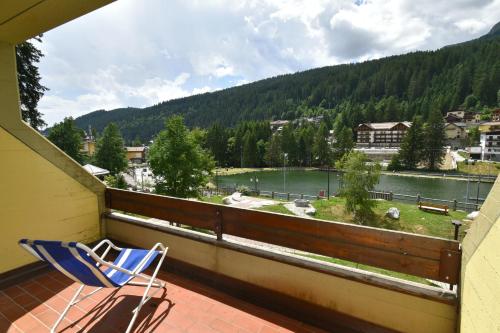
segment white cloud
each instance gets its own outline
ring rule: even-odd
[[[80,78],[81,81],[88,81],[85,85],[90,92],[79,95],[75,98],[67,98],[53,94],[48,94],[40,101],[39,110],[45,115],[45,119],[50,125],[58,121],[67,116],[71,116],[75,118],[86,113],[100,109],[108,110],[121,107],[128,106],[123,102],[132,99],[137,101],[134,106],[139,107],[146,107],[164,101],[196,94],[212,91],[213,89],[207,86],[190,90],[183,88],[191,75],[187,73],[181,73],[173,80],[167,80],[156,77],[148,79],[136,86],[119,83],[115,75],[119,70],[115,68],[110,68],[107,70],[100,70],[95,74],[85,78]]]
[[[147,79],[142,86],[136,87],[126,86],[122,87],[123,90],[133,96],[144,97],[147,101],[146,105],[150,105],[165,101],[190,95],[192,93],[182,88],[191,74],[186,73],[182,73],[173,80],[173,81],[162,79],[158,77]]]
[[[123,106],[121,101],[115,94],[107,92],[100,92],[102,93],[88,94],[83,94],[73,99],[48,94],[43,98],[39,104],[39,109],[44,116],[44,118],[49,125],[59,121],[66,117],[70,116],[74,118],[95,110],[102,109],[111,109],[121,107]]]
[[[487,32],[500,18],[500,0],[464,0],[446,1],[424,0],[336,0],[244,0],[236,2],[228,0],[205,1],[197,0],[151,0],[144,2],[121,0],[45,34],[42,49],[46,55],[40,66],[43,83],[51,89],[39,104],[48,124],[62,119],[63,115],[77,115],[97,109],[130,106],[147,106],[161,101],[237,85],[280,74],[294,72],[320,66],[359,61],[421,49],[428,50],[475,38]]]

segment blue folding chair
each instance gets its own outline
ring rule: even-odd
[[[22,247],[39,259],[47,262],[70,279],[81,284],[73,297],[50,331],[54,332],[71,307],[103,288],[119,288],[125,285],[137,285],[147,287],[137,307],[132,311],[133,316],[125,333],[130,333],[143,305],[165,286],[165,283],[157,279],[156,276],[168,250],[163,244],[157,243],[151,250],[124,248],[117,247],[110,241],[106,239],[102,241],[92,249],[80,243],[70,242],[35,240],[22,239],[18,242]],[[142,273],[159,255],[160,257],[153,274],[149,276]],[[119,255],[112,263],[104,260],[111,249],[119,251]],[[98,288],[85,296],[78,298],[84,286],[93,286]],[[102,255],[98,256],[95,252],[104,245],[108,245]],[[151,287],[159,288],[150,295],[148,294]],[[135,278],[145,280],[145,282],[130,281]]]

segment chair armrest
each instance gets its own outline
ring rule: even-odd
[[[145,262],[150,258],[153,253],[154,252],[155,252],[158,247],[159,249],[160,247],[161,251],[157,251],[161,254],[167,253],[165,252],[168,251],[168,247],[165,247],[162,243],[158,242],[160,243],[156,243],[149,251],[146,255],[139,263],[133,271],[134,274],[137,274],[136,273],[144,263]]]
[[[102,245],[106,244],[115,250],[120,251],[123,249],[119,247],[118,247],[109,240],[107,239],[102,240],[102,241],[92,248],[92,251],[97,251]]]

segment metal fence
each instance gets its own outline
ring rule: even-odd
[[[429,202],[433,203],[446,204],[453,210],[463,210],[468,212],[476,210],[480,210],[479,209],[483,201],[481,200],[472,199],[476,202],[464,202],[456,200],[450,200],[424,197],[419,195],[393,194],[393,199],[397,201],[406,202],[412,202],[417,203],[423,201]]]
[[[484,200],[480,198],[473,198],[470,202],[466,202],[455,200],[450,200],[435,198],[423,197],[418,194],[414,195],[403,194],[383,191],[370,191],[370,199],[380,199],[390,201],[395,201],[418,204],[416,203],[423,201],[448,205],[451,210],[463,210],[469,212],[479,209]],[[289,201],[297,199],[318,200],[327,198],[326,194],[322,193],[315,195],[300,193],[294,193],[271,191],[255,189],[250,189],[248,195],[255,196],[268,197],[272,199]],[[220,187],[217,189],[204,189],[202,195],[230,195],[237,191],[237,187],[226,186],[228,187]]]

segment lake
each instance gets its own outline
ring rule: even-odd
[[[250,180],[258,179],[258,189],[264,191],[271,191],[288,193],[301,193],[311,195],[316,195],[322,190],[327,190],[327,172],[315,171],[293,170],[287,170],[284,178],[283,171],[262,171],[218,177],[219,186],[228,186],[232,187],[240,185],[245,185],[252,189],[255,189],[255,182]],[[400,194],[415,195],[419,194],[424,197],[449,200],[456,199],[465,203],[467,190],[467,181],[451,179],[414,177],[390,175],[381,175],[379,183],[375,189],[379,191],[389,191]],[[330,172],[330,193],[332,194],[338,191],[340,180],[339,174],[335,172]],[[491,183],[481,183],[479,187],[479,198],[486,198],[493,184]],[[469,185],[469,198],[476,198],[478,183],[471,181]]]

